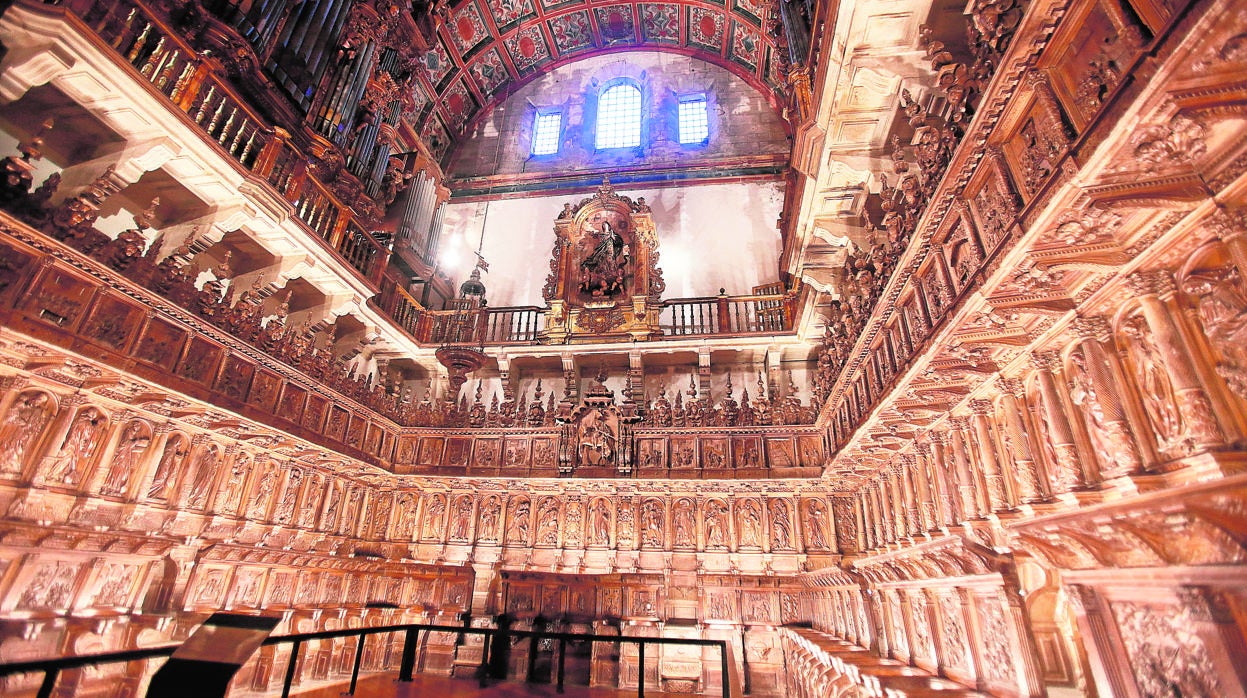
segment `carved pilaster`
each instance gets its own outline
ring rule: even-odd
[[[1060,360],[1056,352],[1034,352],[1031,359],[1036,372],[1048,435],[1055,455],[1054,472],[1049,473],[1049,483],[1055,493],[1065,493],[1082,484],[1081,468],[1071,426],[1068,420],[1057,384],[1057,376],[1060,372]]]
[[[1089,429],[1101,429],[1112,451],[1108,453],[1097,453],[1100,463],[1100,474],[1104,480],[1140,471],[1142,467],[1142,461],[1112,367],[1112,358],[1103,344],[1111,338],[1111,326],[1104,317],[1082,317],[1074,320],[1074,330],[1083,341],[1080,346],[1082,354],[1074,353],[1074,360],[1084,372],[1089,383],[1086,397],[1095,404],[1076,405],[1080,409],[1091,412],[1083,416],[1090,424]]]
[[[974,430],[979,446],[978,450],[987,487],[986,493],[989,505],[989,510],[994,511],[1009,508],[1011,504],[1006,495],[1003,475],[998,461],[996,440],[990,425],[990,415],[992,411],[992,403],[987,400],[972,400],[970,406]]]

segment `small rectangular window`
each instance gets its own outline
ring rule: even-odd
[[[679,140],[681,144],[690,144],[703,143],[708,140],[708,130],[707,99],[703,94],[679,99]]]
[[[531,155],[548,155],[557,153],[559,148],[561,125],[561,112],[538,113],[535,120]]]

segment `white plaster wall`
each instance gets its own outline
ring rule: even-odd
[[[668,287],[663,297],[669,299],[717,295],[721,287],[730,295],[750,293],[753,286],[777,281],[780,239],[776,223],[783,205],[783,182],[747,182],[619,191],[634,199],[643,195],[652,209],[659,241],[660,264]],[[484,234],[482,253],[491,268],[483,277],[490,306],[546,305],[540,292],[547,276],[554,239],[554,222],[565,201],[576,202],[588,194],[503,200],[484,203],[453,203],[447,206],[441,256],[442,268],[458,283],[467,277]]]

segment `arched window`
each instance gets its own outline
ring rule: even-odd
[[[634,84],[622,83],[610,87],[599,98],[596,135],[596,149],[602,149],[640,146],[642,97],[641,92]]]

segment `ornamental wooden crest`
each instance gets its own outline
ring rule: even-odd
[[[635,201],[614,191],[605,177],[603,183],[594,196],[584,199],[577,205],[565,204],[555,223],[556,240],[543,296],[549,305],[546,335],[547,342],[559,343],[581,341],[623,341],[648,338],[658,333],[658,310],[665,285],[658,265],[657,240],[650,210],[642,198]]]

